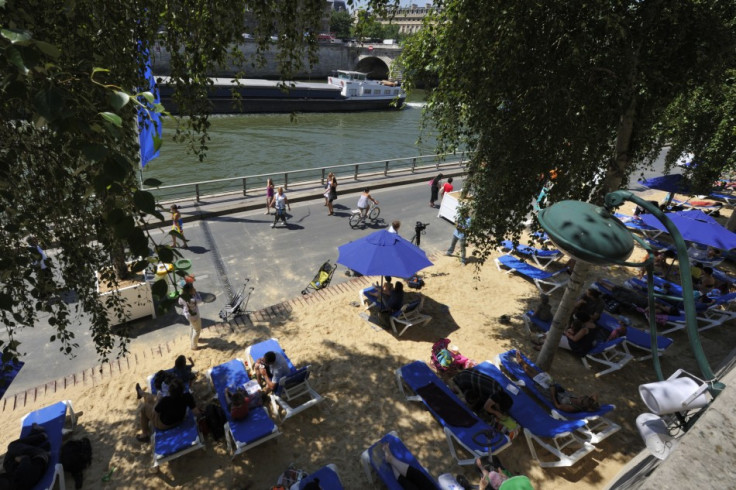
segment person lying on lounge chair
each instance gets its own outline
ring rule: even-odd
[[[437,485],[420,470],[396,458],[391,451],[390,446],[386,443],[378,444],[373,448],[372,455],[372,460],[379,465],[381,461],[385,461],[391,468],[394,476],[403,489],[410,490],[420,490],[437,488]]]
[[[596,411],[600,407],[597,394],[590,396],[578,396],[565,389],[560,385],[555,383],[549,374],[527,363],[519,351],[517,350],[515,360],[529,377],[531,377],[542,393],[549,392],[550,398],[556,409],[566,412],[572,413],[584,411]]]

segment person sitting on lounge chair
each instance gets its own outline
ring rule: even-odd
[[[591,287],[585,293],[576,303],[573,309],[573,315],[582,312],[586,313],[592,322],[597,321],[600,317],[605,308],[605,303],[601,297],[600,291]]]
[[[188,407],[198,416],[199,412],[192,394],[184,391],[184,385],[179,378],[172,378],[168,385],[168,395],[159,399],[156,395],[144,392],[138,383],[136,389],[138,399],[143,398],[143,405],[140,415],[141,434],[135,436],[139,442],[150,442],[150,432],[149,423],[152,423],[155,429],[164,430],[172,428],[182,423],[185,418]]]
[[[404,300],[403,282],[397,281],[384,306],[386,312],[392,314],[398,311],[403,307]]]
[[[600,408],[597,394],[590,396],[577,396],[565,389],[560,385],[555,383],[549,374],[527,363],[519,351],[517,350],[515,360],[529,377],[531,377],[542,393],[549,392],[550,398],[556,409],[566,412],[572,413],[584,411],[594,411]]]
[[[595,324],[587,313],[580,311],[573,317],[569,327],[564,333],[560,340],[559,346],[569,350],[579,356],[584,356],[594,347],[597,336],[597,328]]]
[[[275,390],[278,385],[279,380],[290,373],[290,369],[286,360],[280,353],[269,351],[263,357],[256,360],[254,367],[257,381],[264,387],[263,392],[267,394]]]

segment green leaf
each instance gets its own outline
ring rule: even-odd
[[[154,147],[154,151],[159,151],[162,145],[163,139],[154,133],[153,135]]]
[[[25,65],[20,51],[13,46],[9,46],[6,50],[7,56],[10,62],[18,68],[24,75],[29,73],[29,69]]]
[[[10,41],[12,44],[25,43],[29,42],[32,38],[31,33],[27,31],[18,29],[0,29],[0,35]]]
[[[101,72],[106,73],[111,71],[108,69],[98,67],[94,67],[91,74],[93,77],[96,73]]]
[[[56,46],[52,44],[43,41],[35,40],[33,42],[38,49],[43,53],[50,57],[55,59],[58,58],[61,53],[60,49]]]
[[[163,298],[167,295],[168,285],[166,279],[159,279],[152,284],[151,290],[153,295],[159,298]]]
[[[137,190],[134,194],[134,202],[137,208],[142,211],[148,214],[153,213],[156,209],[156,202],[154,197],[151,193],[144,191]]]
[[[132,254],[138,256],[146,256],[150,253],[149,250],[149,245],[147,237],[143,231],[139,228],[135,228],[128,236],[128,243]]]
[[[108,112],[100,112],[99,115],[103,117],[106,121],[112,124],[117,127],[122,127],[122,120],[120,116],[114,113]]]
[[[131,272],[137,273],[147,268],[149,264],[148,265],[148,261],[144,260],[138,260],[140,261],[136,261],[130,266]]]
[[[135,228],[135,224],[134,220],[132,216],[127,215],[113,225],[113,230],[115,234],[118,238],[126,238],[132,233]]]
[[[153,94],[151,92],[147,91],[148,92],[143,92],[139,94],[138,95],[144,98],[148,103],[153,104],[155,103],[155,99]]]
[[[143,181],[143,185],[154,187],[158,187],[163,183],[159,180],[154,178],[149,178]]]
[[[174,255],[172,249],[168,247],[163,246],[158,248],[158,255],[161,261],[165,263],[172,263],[174,258]]]
[[[118,91],[113,91],[108,94],[108,101],[115,111],[119,111],[123,107],[129,102],[130,98],[128,94],[124,92]]]

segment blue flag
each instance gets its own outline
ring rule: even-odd
[[[154,95],[154,104],[152,104],[143,97],[139,97],[139,101],[150,110],[148,112],[139,106],[138,113],[139,136],[140,152],[140,160],[141,168],[144,168],[150,161],[159,156],[160,151],[155,149],[155,143],[154,138],[160,138],[162,133],[161,118],[161,113],[153,111],[154,105],[160,103],[159,93],[156,87],[155,79],[152,72],[149,53],[147,49],[141,49],[141,54],[146,60],[145,77],[148,82],[148,86],[143,89],[150,92]]]

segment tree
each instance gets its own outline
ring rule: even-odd
[[[330,31],[338,38],[347,38],[351,37],[353,25],[353,20],[351,15],[346,9],[341,11],[332,11],[330,23]]]
[[[280,35],[276,56],[284,80],[292,79],[294,73],[316,59],[316,41],[303,35],[304,31],[317,32],[323,11],[322,0],[248,2],[235,0],[184,1],[134,0],[129,2],[0,0],[0,202],[4,211],[0,216],[0,282],[0,321],[5,327],[9,339],[0,341],[3,362],[19,356],[18,331],[36,324],[41,311],[49,316],[50,342],[59,342],[60,349],[71,355],[76,345],[70,327],[72,309],[84,310],[91,320],[92,339],[103,362],[114,352],[125,352],[126,338],[113,335],[108,317],[97,298],[95,273],[101,271],[101,282],[117,286],[119,279],[107,265],[131,259],[137,272],[150,263],[173,261],[176,251],[151,239],[142,226],[146,218],[163,219],[162,210],[151,194],[136,189],[139,145],[136,140],[136,115],[139,104],[153,98],[150,93],[135,89],[147,86],[143,77],[147,49],[158,39],[172,55],[171,68],[176,102],[181,111],[176,138],[187,141],[203,160],[207,153],[209,103],[205,95],[212,82],[206,77],[233,57],[245,63],[260,63],[271,46],[269,37],[276,24]],[[244,60],[237,49],[246,12],[256,19],[255,35],[259,50],[255,60]],[[48,276],[39,272],[40,255],[26,240],[33,235],[56,251],[47,262],[53,274]],[[166,304],[167,282],[156,281],[153,293]],[[55,292],[73,291],[77,302],[53,301]],[[115,307],[120,315],[124,306],[117,300]]]
[[[520,237],[536,196],[553,169],[557,176],[549,195],[552,200],[577,199],[601,203],[602,196],[625,185],[635,169],[651,164],[667,142],[664,133],[674,103],[696,88],[724,80],[725,69],[734,67],[734,3],[720,0],[671,2],[665,0],[610,2],[605,1],[554,3],[499,2],[491,4],[470,0],[449,0],[425,20],[422,30],[407,43],[401,59],[405,86],[410,88],[423,79],[437,79],[425,106],[425,120],[433,123],[438,134],[438,153],[446,153],[462,145],[474,151],[468,170],[467,187],[476,196],[470,205],[475,216],[468,238],[478,246],[480,259],[486,259],[500,239]],[[578,262],[559,307],[538,363],[548,370],[574,302],[587,275],[589,264]],[[682,148],[692,148],[696,140],[712,141],[717,137],[711,125],[677,136]]]

